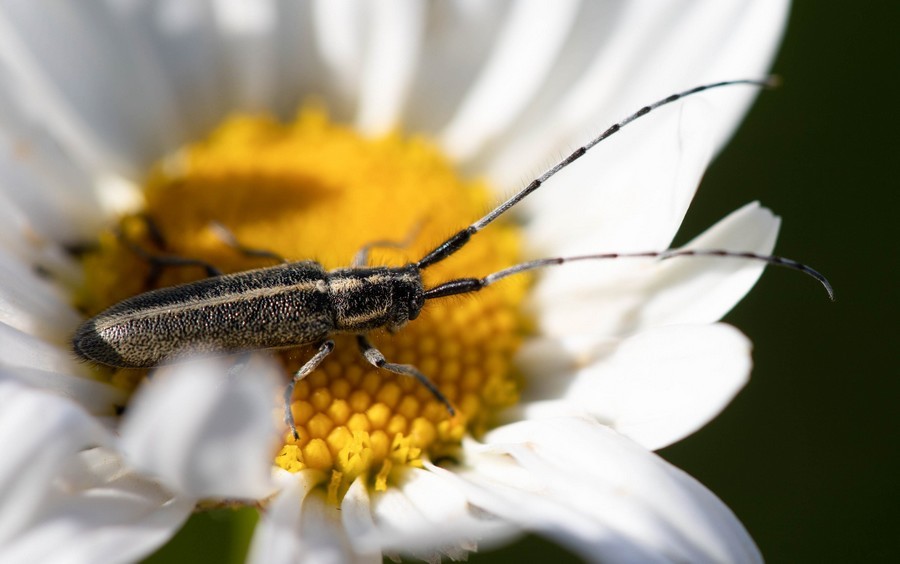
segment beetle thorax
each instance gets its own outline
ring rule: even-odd
[[[394,331],[401,328],[409,321],[417,317],[424,303],[424,289],[419,271],[412,264],[404,267],[355,267],[331,271],[328,276],[328,283],[335,314],[335,329],[342,332],[361,333],[384,328]]]

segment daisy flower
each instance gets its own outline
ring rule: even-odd
[[[359,249],[371,245],[367,264],[399,266],[416,260],[564,155],[641,105],[696,84],[765,75],[787,15],[785,0],[678,2],[419,2],[414,0],[289,2],[111,0],[77,5],[34,0],[0,4],[0,159],[0,332],[0,441],[8,455],[0,467],[0,561],[134,561],[160,547],[198,507],[253,505],[262,511],[249,554],[254,561],[380,561],[383,555],[457,559],[526,531],[546,534],[590,561],[759,561],[760,555],[741,523],[713,493],[651,452],[686,437],[714,417],[748,380],[750,343],[737,330],[716,322],[755,284],[763,264],[710,259],[597,261],[512,277],[473,296],[430,300],[420,317],[398,332],[369,335],[389,361],[417,366],[455,406],[455,416],[416,380],[378,370],[361,358],[354,337],[337,335],[335,352],[295,388],[290,407],[298,438],[281,423],[283,384],[316,350],[304,347],[232,358],[197,358],[147,371],[102,368],[76,360],[69,343],[81,321],[126,297],[207,276],[201,264],[161,267],[155,256],[200,260],[228,273],[272,265],[272,256],[319,261],[327,270],[349,265]],[[662,250],[671,244],[709,159],[729,136],[757,92],[735,87],[673,104],[637,122],[563,171],[457,253],[424,272],[426,288],[454,278],[484,276],[533,257]],[[753,202],[702,233],[688,247],[771,253],[780,220]]]

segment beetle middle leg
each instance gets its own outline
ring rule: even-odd
[[[373,248],[392,248],[401,249],[410,246],[420,233],[425,223],[424,219],[414,224],[405,238],[399,241],[387,240],[378,240],[367,243],[360,248],[355,255],[351,263],[351,267],[357,267],[366,266],[368,262],[369,254]]]
[[[216,235],[221,241],[241,254],[249,258],[263,258],[270,259],[277,262],[287,263],[289,261],[275,252],[263,249],[248,247],[242,244],[232,232],[226,226],[219,222],[213,221],[210,226]]]
[[[285,422],[289,427],[294,438],[299,439],[291,409],[292,398],[295,386],[298,382],[302,380],[318,367],[321,363],[333,350],[335,345],[334,341],[329,339],[323,342],[319,347],[317,353],[300,368],[293,376],[291,381],[286,388],[284,393],[285,409],[284,418]]]
[[[150,265],[150,270],[144,283],[149,287],[155,286],[158,280],[163,268],[174,267],[202,267],[209,277],[221,275],[222,271],[208,262],[198,259],[187,258],[175,255],[151,252],[129,239],[121,229],[116,229],[116,235],[120,242],[130,249],[129,250],[143,259]],[[149,237],[153,244],[159,248],[165,250],[166,242],[156,223],[150,216],[143,214],[138,216],[146,225]]]
[[[445,405],[451,416],[455,415],[455,410],[449,401],[430,379],[413,366],[404,364],[398,364],[387,362],[383,354],[371,344],[364,335],[357,335],[357,340],[359,348],[365,359],[374,366],[394,373],[415,378],[429,390],[435,398]]]

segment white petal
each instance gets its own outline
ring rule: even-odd
[[[428,23],[403,122],[409,131],[434,133],[439,131],[453,116],[472,83],[476,80],[484,62],[485,54],[491,50],[508,9],[507,3],[472,0],[454,0],[429,4]]]
[[[541,330],[546,334],[560,337],[571,334],[586,333],[610,336],[627,334],[660,325],[706,323],[720,319],[746,294],[761,274],[766,263],[739,259],[685,257],[662,261],[635,259],[597,262],[630,263],[625,265],[617,264],[564,265],[542,279],[535,292],[535,300],[541,321]],[[726,217],[701,236],[687,244],[685,248],[723,249],[767,254],[772,251],[780,220],[768,211],[753,202]]]
[[[372,528],[362,537],[352,536],[353,545],[371,549],[379,548],[390,553],[407,554],[423,560],[439,560],[442,553],[455,560],[463,557],[467,552],[476,550],[484,541],[489,546],[513,532],[508,524],[474,512],[463,490],[442,475],[419,469],[410,468],[405,470],[395,487],[372,495],[371,511],[373,516]]]
[[[654,295],[654,302],[646,307],[646,318],[656,324],[673,323],[707,323],[719,320],[727,313],[750,291],[762,274],[766,266],[765,262],[737,259],[716,259],[712,257],[681,261],[672,260],[663,265],[653,286],[659,290]],[[752,202],[733,212],[681,248],[688,249],[722,249],[734,251],[749,251],[765,255],[772,254],[780,226],[780,218],[756,202]]]
[[[85,237],[100,226],[98,209],[100,205],[93,188],[91,177],[82,164],[75,161],[49,132],[13,98],[17,93],[13,87],[0,92],[0,201],[4,209],[3,213],[13,221],[2,228],[13,236],[3,240],[3,244],[12,250],[20,237],[31,243],[32,251],[42,243],[46,247],[47,239],[63,242],[73,242]],[[0,82],[5,84],[14,79],[3,77],[0,67]]]
[[[342,524],[356,552],[360,554],[367,554],[374,557],[381,557],[381,544],[378,539],[379,534],[374,521],[371,510],[371,503],[365,476],[359,476],[350,486],[341,503]]]
[[[536,0],[523,0],[514,4],[498,35],[495,45],[478,79],[467,94],[457,113],[441,135],[440,144],[455,161],[465,161],[475,156],[485,143],[489,143],[508,127],[529,101],[554,63],[558,52],[566,40],[578,10],[578,2],[574,0],[558,1],[550,4]]]
[[[314,491],[304,499],[299,530],[300,538],[300,553],[308,562],[339,564],[353,562],[365,562],[374,563],[381,562],[381,555],[377,553],[359,554],[354,551],[342,523],[340,510],[326,501],[324,492]]]
[[[312,10],[317,51],[326,75],[327,84],[325,94],[330,109],[338,119],[344,119],[351,115],[358,101],[359,81],[362,74],[364,58],[364,42],[363,31],[368,5],[356,0],[314,0]]]
[[[124,467],[117,453],[101,449],[92,449],[81,453],[64,468],[65,476],[55,485],[59,486],[34,524],[9,547],[9,561],[72,562],[132,562],[148,555],[168,540],[190,515],[193,505],[190,500],[172,498],[169,492]]]
[[[26,333],[45,339],[61,343],[67,343],[82,318],[68,302],[68,296],[64,297],[59,287],[38,276],[34,270],[0,251],[0,316],[0,321]]]
[[[108,444],[111,439],[101,427],[71,402],[29,389],[10,381],[0,380],[0,441],[4,454],[4,462],[0,466],[0,496],[4,501],[0,509],[0,545],[7,543],[32,519],[47,497],[52,495],[51,485],[67,458],[74,456],[81,449],[100,444]]]
[[[689,100],[677,110],[660,116],[654,121],[637,125],[634,130],[621,133],[626,139],[641,138],[642,143],[625,153],[619,145],[596,155],[589,154],[591,161],[577,161],[547,183],[543,192],[538,191],[532,203],[540,206],[527,226],[528,243],[532,253],[548,255],[654,250],[668,247],[677,232],[709,161],[712,152],[711,123],[708,108],[703,101]],[[548,270],[547,277],[565,275]],[[620,265],[603,264],[606,270]]]
[[[157,370],[152,380],[143,385],[131,402],[121,428],[122,448],[136,467],[157,476],[171,488],[190,497],[261,498],[271,493],[270,472],[277,434],[273,419],[273,400],[276,394],[277,369],[266,358],[250,356],[247,364],[232,365],[208,359],[186,362]]]
[[[558,96],[546,96],[544,104],[535,105],[508,131],[487,166],[490,176],[502,187],[514,186],[533,173],[533,167],[579,145],[644,104],[698,84],[727,79],[764,77],[786,22],[788,1],[711,0],[666,4],[638,0],[621,5],[616,9],[598,9],[579,17],[601,33],[604,41],[595,45],[593,58],[582,62],[580,67],[569,72],[569,83],[550,87],[565,88]],[[713,137],[717,146],[721,146],[736,126],[758,89],[735,86],[729,91],[701,95],[715,107]],[[579,50],[590,52],[587,39],[560,53],[560,67],[579,56]],[[625,145],[633,148],[638,145],[617,135],[618,139],[604,144]],[[593,175],[603,171],[590,165]]]
[[[231,93],[230,109],[261,112],[270,107],[275,97],[276,78],[276,47],[274,43],[274,31],[278,15],[275,2],[271,0],[259,0],[252,2],[237,0],[213,0],[214,13],[222,35],[221,51],[225,56],[224,67],[227,92]]]
[[[325,501],[324,492],[312,489],[323,479],[321,474],[315,471],[307,470],[294,475],[282,476],[279,480],[284,486],[269,506],[257,526],[250,549],[249,561],[270,564],[294,562],[332,563],[355,562],[381,562],[381,553],[358,554],[352,550],[348,533],[342,523],[341,510]]]
[[[152,2],[137,0],[116,0],[110,4],[121,24],[141,47],[144,57],[149,60],[148,66],[153,68],[162,91],[174,109],[175,122],[165,127],[171,126],[171,138],[174,144],[166,146],[162,153],[169,153],[182,143],[196,138],[211,129],[225,114],[232,97],[226,86],[225,73],[229,71],[225,62],[225,51],[222,47],[220,33],[212,4],[208,1],[159,0]]]
[[[615,432],[591,420],[566,418],[519,423],[499,428],[485,436],[485,447],[466,446],[466,459],[473,468],[460,471],[461,482],[470,485],[468,492],[473,503],[529,529],[547,533],[566,543],[587,560],[601,562],[668,561],[711,562],[759,562],[760,556],[750,537],[727,507],[710,492],[684,473]],[[507,483],[507,472],[497,473],[502,466],[518,468],[512,474],[525,474]]]
[[[273,106],[277,114],[287,119],[293,118],[299,107],[311,100],[323,103],[329,108],[328,73],[317,47],[317,32],[314,19],[314,8],[311,1],[302,2],[281,2],[278,6],[279,11],[274,40],[278,55],[276,65],[277,90]]]
[[[593,415],[606,424],[651,450],[662,448],[683,438],[702,427],[717,415],[747,382],[751,366],[749,341],[735,329],[723,324],[688,326],[672,326],[643,332],[623,341],[592,365],[580,371],[564,392],[558,397]],[[525,410],[526,417],[537,417],[558,406],[536,403]],[[542,375],[542,379],[555,379],[552,375]]]
[[[16,329],[4,323],[0,323],[0,358],[4,358],[4,364],[9,367],[22,367],[57,372],[87,375],[87,369],[76,362],[74,354],[50,343]]]
[[[103,3],[79,7],[61,6],[38,10],[30,3],[6,3],[0,17],[0,27],[11,56],[5,62],[15,69],[17,79],[13,84],[27,89],[47,112],[41,115],[54,121],[54,127],[69,150],[85,156],[92,165],[104,164],[121,171],[136,171],[159,153],[162,147],[171,145],[169,138],[176,122],[168,98],[160,89],[160,81],[156,79],[157,69],[146,59],[144,49],[120,28],[121,23]]]
[[[15,381],[57,395],[65,397],[79,404],[87,411],[96,416],[110,417],[115,415],[116,408],[125,405],[127,399],[125,394],[122,390],[103,382],[84,377],[80,377],[65,373],[20,367],[0,367],[0,378]]]
[[[274,564],[295,562],[301,553],[300,548],[299,529],[302,505],[308,493],[322,478],[320,473],[307,470],[288,477],[287,472],[279,472],[278,481],[281,486],[280,490],[261,517],[254,533],[248,556],[248,562]]]
[[[402,110],[408,94],[424,31],[426,5],[417,0],[386,0],[373,5],[372,19],[365,64],[360,86],[358,114],[356,118],[356,129],[370,135],[383,134],[398,126]]]

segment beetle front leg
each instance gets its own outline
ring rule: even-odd
[[[419,371],[414,366],[403,364],[388,363],[383,354],[371,344],[364,335],[358,335],[357,340],[360,350],[366,360],[376,367],[398,374],[415,378],[427,388],[434,396],[439,401],[445,405],[451,417],[455,415],[455,410],[449,401],[428,377]]]
[[[326,340],[320,346],[316,354],[299,369],[293,376],[291,381],[286,388],[284,393],[285,409],[284,420],[289,427],[295,440],[299,438],[291,409],[292,398],[294,389],[296,384],[307,376],[318,367],[321,363],[334,349],[334,340]]]

